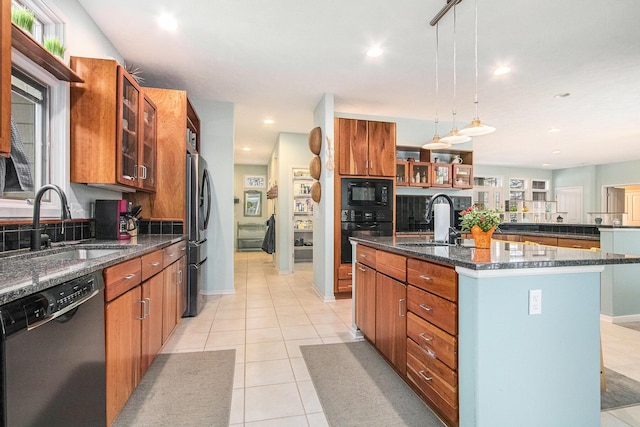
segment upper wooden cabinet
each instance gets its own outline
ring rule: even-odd
[[[114,60],[89,58],[71,57],[71,67],[86,81],[71,84],[71,166],[70,177],[72,182],[111,187],[120,191],[134,191],[138,189],[146,191],[156,191],[156,107],[150,99],[145,98],[141,88],[127,72]]]
[[[396,131],[395,123],[380,122],[339,118],[335,130],[339,156],[339,174],[343,175],[395,177],[395,161],[396,153],[395,149]]]
[[[11,22],[11,2],[3,0],[0,6],[0,156],[8,156],[11,148],[10,124],[11,106],[11,31],[12,27]]]

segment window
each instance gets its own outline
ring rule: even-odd
[[[548,196],[549,186],[548,181],[542,180],[532,180],[532,200],[537,201],[548,201]]]
[[[6,169],[2,189],[2,198],[19,199],[33,198],[36,189],[48,183],[48,152],[47,148],[49,123],[48,87],[42,84],[21,71],[14,67],[12,71],[11,85],[12,93],[12,155],[10,159],[5,160]]]
[[[526,198],[527,181],[525,179],[513,178],[509,178],[509,200],[517,200],[524,201]]]
[[[502,177],[476,177],[474,179],[474,187],[477,191],[474,191],[474,204],[484,208],[502,210],[502,201],[503,181]]]

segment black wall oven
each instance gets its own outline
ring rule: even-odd
[[[352,251],[349,237],[380,237],[393,235],[393,181],[385,179],[343,178],[342,183],[341,230],[341,263],[352,263]]]

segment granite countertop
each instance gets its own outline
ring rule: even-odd
[[[140,235],[129,240],[90,240],[67,246],[61,246],[37,252],[25,252],[0,258],[0,304],[4,304],[65,282],[145,254],[186,239],[185,235]],[[113,253],[91,259],[59,259],[49,256],[77,249],[114,249]]]
[[[493,241],[490,249],[474,249],[472,240],[464,240],[462,246],[443,245],[439,246],[426,246],[428,239],[416,237],[397,237],[364,237],[360,238],[350,237],[351,241],[387,251],[418,258],[476,270],[522,269],[560,267],[640,263],[640,257],[636,256],[566,248],[531,244]]]
[[[559,233],[540,231],[511,230],[503,230],[501,231],[497,231],[493,234],[498,237],[500,234],[511,235],[532,235],[544,237],[552,237],[569,239],[580,240],[600,241],[599,235],[568,234],[564,233]]]

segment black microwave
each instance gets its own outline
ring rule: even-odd
[[[342,210],[346,209],[364,207],[379,207],[383,208],[387,207],[392,208],[393,186],[393,180],[381,179],[353,178],[342,178]]]

